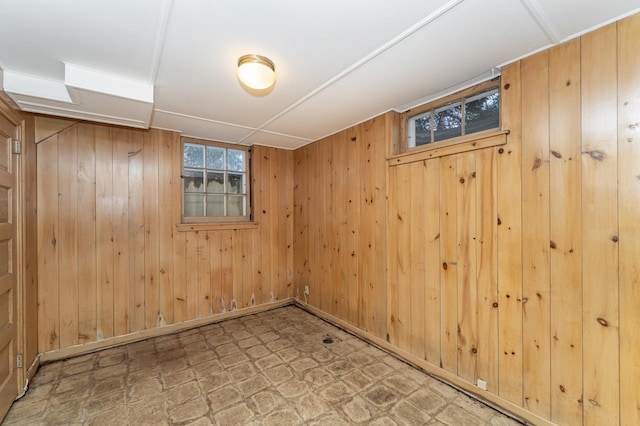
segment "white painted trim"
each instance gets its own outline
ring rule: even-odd
[[[546,15],[543,9],[539,4],[537,0],[520,0],[520,2],[532,19],[543,33],[549,42],[556,45],[562,39]]]

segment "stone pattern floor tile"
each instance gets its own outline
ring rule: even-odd
[[[365,425],[515,425],[519,423],[453,389],[386,353],[294,306],[290,306],[113,348],[41,366],[25,396],[13,404],[3,424],[8,425]],[[329,336],[332,343],[323,343]]]

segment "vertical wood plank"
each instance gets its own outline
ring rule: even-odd
[[[347,188],[346,220],[347,224],[346,246],[347,266],[347,280],[346,285],[348,289],[348,315],[347,319],[352,325],[357,325],[363,322],[366,315],[366,307],[361,303],[363,299],[361,295],[364,289],[359,276],[359,266],[360,258],[358,241],[359,237],[360,197],[360,177],[359,144],[361,126],[356,126],[347,132],[347,171],[345,184]]]
[[[153,129],[145,134],[143,152],[143,192],[144,238],[144,311],[144,327],[148,329],[155,327],[160,323],[160,269],[159,212],[159,155],[161,131]]]
[[[60,219],[59,228],[59,290],[60,312],[60,346],[64,347],[78,344],[78,302],[78,249],[77,244],[78,240],[77,217],[78,196],[77,179],[77,125],[60,133],[58,137],[59,149],[58,189],[59,195],[58,199]]]
[[[77,188],[78,192],[77,211],[77,243],[78,255],[77,259],[78,281],[78,343],[84,343],[96,340],[97,317],[97,300],[98,296],[97,287],[96,262],[96,177],[95,126],[82,122],[78,127],[77,158]]]
[[[198,263],[199,257],[199,231],[190,231],[186,233],[186,249],[184,261],[186,269],[186,315],[188,320],[199,318],[199,295],[198,295],[200,287],[198,273],[199,275]]]
[[[458,332],[458,360],[457,364],[458,375],[471,383],[475,383],[477,378],[477,309],[478,299],[477,295],[476,234],[476,162],[475,151],[456,155],[457,178],[456,193],[457,217],[457,246],[458,272],[457,276]]]
[[[347,192],[345,177],[347,173],[347,138],[346,132],[342,132],[332,137],[332,181],[330,194],[332,199],[332,220],[333,224],[331,238],[333,272],[332,276],[333,298],[333,312],[339,318],[346,319],[348,315],[349,290],[347,252],[347,222],[346,218],[347,210],[346,202]]]
[[[130,332],[138,331],[144,329],[145,325],[145,231],[144,204],[144,145],[145,133],[141,131],[131,131],[129,142],[129,248],[129,294],[130,298],[129,321]]]
[[[223,312],[234,310],[236,305],[232,303],[234,295],[233,277],[234,273],[233,268],[233,242],[233,231],[220,231],[221,263],[222,285],[222,298]]]
[[[37,197],[38,213],[37,217],[38,237],[38,274],[40,282],[38,288],[38,351],[43,352],[58,349],[60,344],[59,279],[58,252],[59,228],[59,210],[58,197],[59,177],[58,136],[54,135],[38,144],[37,149]]]
[[[440,253],[440,161],[436,159],[424,161],[423,188],[430,188],[422,194],[424,201],[423,221],[425,244],[424,252],[425,266],[425,278],[423,284],[425,288],[424,303],[425,341],[425,359],[435,365],[439,365],[440,361],[441,327],[441,295],[440,272],[441,268]]]
[[[582,262],[581,160],[580,65],[580,40],[576,39],[553,48],[549,52],[550,183],[550,238],[557,247],[550,252],[551,272],[550,276],[551,306],[550,318],[552,339],[551,352],[551,420],[559,424],[582,424]]]
[[[327,255],[331,243],[330,230],[331,211],[330,192],[328,189],[331,184],[331,158],[330,160],[331,146],[329,140],[325,139],[319,143],[317,155],[317,178],[314,180],[318,185],[316,189],[317,209],[314,210],[319,231],[316,255],[320,280],[319,279],[317,291],[321,296],[320,309],[331,314],[333,295],[333,287],[326,277],[330,277],[332,272],[331,263]]]
[[[114,308],[114,321],[113,328],[114,335],[121,335],[129,332],[129,315],[130,309],[129,298],[129,266],[130,262],[129,249],[129,131],[122,128],[113,128],[112,132],[113,154],[113,232],[113,242],[114,264],[113,268]]]
[[[499,182],[497,195],[498,209],[498,253],[499,335],[500,354],[499,365],[499,395],[504,398],[518,405],[523,405],[522,372],[522,255],[521,154],[521,104],[520,63],[516,62],[504,68],[501,76],[502,127],[510,130],[507,145],[497,148],[498,152],[497,168]]]
[[[280,191],[285,194],[284,210],[285,222],[285,230],[284,234],[285,240],[282,246],[284,253],[286,288],[283,289],[283,297],[294,297],[293,284],[293,222],[294,218],[293,205],[293,152],[289,150],[279,150],[282,156],[282,160],[281,167],[283,168],[284,180],[281,184],[284,184],[284,188]]]
[[[206,231],[202,231],[198,233],[197,247],[198,261],[197,267],[198,271],[198,317],[202,318],[210,316],[212,313],[211,286],[211,271],[209,245],[210,233]]]
[[[556,244],[550,243],[549,166],[549,98],[548,51],[544,51],[521,61],[522,81],[522,202],[523,292],[523,375],[524,403],[528,410],[545,418],[550,417],[550,323],[550,270],[549,249]]]
[[[477,253],[477,291],[478,303],[477,354],[478,378],[484,380],[487,384],[487,391],[498,394],[498,298],[497,275],[497,203],[496,199],[497,189],[497,153],[495,149],[490,148],[477,151],[476,160],[476,185],[478,197],[476,205],[476,218],[478,238]]]
[[[159,278],[158,282],[159,292],[159,312],[158,319],[159,325],[172,324],[174,320],[173,306],[174,300],[173,245],[176,220],[176,204],[180,204],[179,197],[173,194],[180,190],[176,187],[179,182],[178,178],[181,174],[179,170],[174,169],[173,160],[174,145],[181,145],[177,134],[163,131],[158,133],[159,143],[158,159],[159,163],[158,168],[159,179],[158,184],[158,220],[160,245],[159,250]]]
[[[222,278],[221,255],[221,232],[209,232],[209,251],[210,259],[209,261],[211,270],[210,275],[211,308],[214,315],[223,312],[224,308],[222,301]]]
[[[640,322],[640,258],[640,228],[638,224],[638,215],[640,203],[640,138],[638,126],[638,117],[640,117],[640,75],[637,71],[640,67],[640,13],[618,22],[618,184],[619,227],[620,237],[619,248],[620,312],[620,424],[640,424],[640,362],[640,334],[637,329]]]
[[[425,188],[425,175],[426,161],[412,163],[407,166],[410,176],[410,209],[407,213],[409,218],[408,224],[411,230],[409,241],[410,252],[408,254],[410,281],[410,290],[408,294],[410,298],[410,305],[406,308],[410,309],[410,320],[409,324],[411,344],[411,353],[424,360],[426,347],[425,340],[425,287],[427,286],[425,264]]]
[[[270,260],[271,280],[271,286],[269,290],[270,300],[273,301],[278,300],[278,289],[283,285],[284,279],[281,274],[282,273],[279,255],[280,255],[279,245],[280,225],[279,205],[278,176],[278,155],[276,149],[270,149],[268,155],[269,181],[268,179],[270,197],[269,202],[268,214],[271,246]]]
[[[185,261],[186,253],[186,232],[178,232],[173,228],[174,233],[173,252],[173,313],[175,323],[187,320],[187,302],[186,269]],[[182,205],[182,191],[184,183],[183,179],[177,179],[175,188],[172,193],[171,215],[173,219],[177,224],[181,219],[183,206]],[[183,149],[182,144],[176,140],[172,145],[172,168],[174,176],[181,176],[183,173],[182,167],[183,157]]]
[[[457,173],[456,157],[452,156],[440,157],[440,250],[441,322],[440,340],[441,352],[439,363],[440,367],[452,373],[457,374],[458,355],[457,328],[458,309],[457,290],[458,263],[457,252],[457,199],[456,195]]]
[[[386,224],[387,218],[387,171],[385,166],[387,154],[387,140],[393,138],[395,134],[393,131],[387,132],[388,129],[393,128],[391,124],[397,118],[397,114],[392,112],[380,117],[370,120],[371,125],[367,137],[374,149],[372,158],[373,182],[374,195],[372,200],[375,210],[374,220],[368,224],[375,227],[375,282],[374,286],[375,306],[370,311],[370,318],[374,325],[375,334],[381,338],[385,338],[387,334],[387,314],[388,286],[384,279],[387,275],[387,245],[388,237]]]
[[[355,135],[357,144],[359,177],[360,181],[359,190],[359,213],[357,225],[358,229],[358,279],[359,283],[358,294],[358,326],[366,331],[375,333],[375,287],[376,283],[375,276],[375,238],[376,232],[375,221],[372,226],[371,221],[375,219],[375,206],[374,202],[375,184],[373,177],[373,170],[375,166],[374,148],[370,139],[371,133],[371,121],[359,125]]]
[[[411,218],[412,204],[411,169],[410,165],[397,166],[397,173],[396,200],[397,212],[396,217],[391,219],[397,221],[397,262],[398,266],[397,283],[397,317],[398,347],[411,352],[411,267],[411,236],[413,232]]]
[[[238,233],[243,242],[241,256],[242,261],[240,270],[242,274],[241,280],[242,284],[242,297],[240,303],[240,307],[245,308],[252,305],[253,293],[253,266],[251,252],[252,254],[252,240],[251,235],[253,231],[250,230],[238,231]]]
[[[388,167],[388,193],[389,215],[387,222],[388,245],[387,250],[387,306],[386,311],[387,313],[386,340],[394,345],[398,345],[398,284],[399,264],[398,249],[399,251],[398,234],[399,227],[398,192],[399,182],[398,171],[398,167]]]
[[[262,242],[261,247],[261,259],[262,299],[264,303],[272,302],[272,283],[275,282],[271,268],[272,262],[271,215],[276,212],[271,212],[270,197],[271,199],[270,182],[270,155],[269,148],[260,146],[255,147],[254,158],[255,164],[260,166],[254,172],[257,178],[259,189],[256,194],[257,198],[256,203],[257,203],[256,210],[259,211],[259,235]]]
[[[582,75],[582,198],[584,248],[583,253],[583,328],[584,349],[583,353],[584,371],[584,425],[619,424],[619,376],[618,263],[617,156],[617,78],[616,59],[617,55],[616,26],[610,25],[582,37],[581,71]]]
[[[95,206],[96,214],[96,247],[97,299],[97,325],[96,336],[98,340],[114,336],[114,240],[112,228],[112,216],[114,199],[113,184],[113,162],[114,158],[111,127],[99,126],[95,130],[95,147],[96,151],[95,164],[96,194]]]
[[[309,285],[309,258],[308,251],[310,242],[308,232],[308,179],[310,170],[309,168],[308,149],[305,148],[294,151],[294,218],[294,245],[293,249],[294,255],[295,287],[295,296],[300,300],[307,302],[308,297],[304,293],[305,285]]]

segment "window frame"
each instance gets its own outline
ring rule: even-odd
[[[500,85],[500,75],[490,80],[486,81],[419,106],[406,111],[401,116],[401,141],[395,155],[439,148],[446,145],[453,145],[471,140],[475,138],[482,138],[502,131],[502,103]],[[470,98],[495,89],[500,95],[500,103],[498,125],[497,127],[472,133],[463,133],[464,126],[464,108],[462,111],[462,118],[461,135],[436,141],[426,144],[413,146],[409,147],[409,133],[410,135],[409,122],[411,119],[429,114],[432,118],[434,111],[444,109],[457,103],[464,105]],[[434,129],[430,129],[433,137]]]
[[[217,141],[183,136],[180,139],[180,160],[181,164],[180,173],[180,198],[181,202],[180,211],[180,224],[190,227],[201,225],[251,224],[253,220],[252,173],[252,147],[250,146],[227,143]],[[245,151],[245,161],[246,209],[246,216],[185,216],[185,187],[184,183],[185,175],[185,169],[184,154],[185,144],[189,144],[202,145],[206,147],[210,146],[220,148]],[[226,198],[229,194],[224,192]],[[226,168],[225,173],[230,172]]]

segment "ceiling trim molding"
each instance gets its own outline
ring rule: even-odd
[[[99,122],[120,125],[126,125],[138,128],[148,128],[147,123],[143,120],[133,119],[97,113],[42,104],[35,102],[16,100],[16,103],[20,106],[22,110],[29,112],[56,115],[53,111],[66,113],[63,117],[85,120],[93,120]]]
[[[250,137],[257,131],[259,131],[281,117],[345,77],[404,40],[413,34],[436,20],[460,4],[465,0],[451,0],[390,40],[380,46],[358,61],[353,64],[298,100],[282,111],[269,119],[240,141],[241,142]]]
[[[189,119],[217,124],[238,128],[252,131],[256,129],[253,127],[246,126],[230,123],[202,117],[170,111],[154,108],[154,112],[158,112],[161,113]]]
[[[559,43],[562,39],[552,24],[542,8],[536,0],[520,0],[520,2],[550,43],[555,45]]]
[[[160,64],[170,18],[171,11],[173,7],[173,0],[163,0],[161,7],[159,24],[157,28],[152,59],[152,65],[149,77],[149,83],[153,85],[155,82]]]

